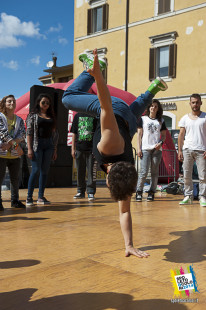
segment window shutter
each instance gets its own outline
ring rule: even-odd
[[[87,14],[87,35],[91,34],[92,32],[92,9],[88,9]]]
[[[164,12],[163,9],[163,1],[165,0],[159,0],[158,7],[158,14],[162,14]]]
[[[151,48],[150,51],[149,67],[149,80],[153,80],[156,76],[156,48]]]
[[[171,0],[165,0],[165,12],[170,12],[171,11],[170,4]]]
[[[175,44],[171,44],[169,47],[169,69],[168,76],[174,78],[176,77],[176,60],[177,56],[176,58],[177,52],[177,45]]]
[[[107,30],[108,28],[108,19],[109,13],[108,15],[109,10],[109,6],[108,4],[104,4],[102,7],[103,12],[102,17],[102,30]]]

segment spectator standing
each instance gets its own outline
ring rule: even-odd
[[[193,185],[192,178],[193,166],[194,162],[196,162],[199,178],[199,199],[200,205],[206,207],[206,113],[201,111],[201,104],[202,106],[201,96],[195,93],[190,96],[190,102],[191,112],[187,114],[182,117],[179,123],[180,131],[178,138],[178,159],[183,162],[184,193],[185,197],[179,204],[184,205],[191,204],[193,200]]]
[[[57,152],[58,134],[56,130],[56,119],[54,113],[53,105],[51,97],[47,94],[40,94],[37,99],[32,112],[28,116],[26,120],[27,128],[27,135],[28,157],[31,160],[32,168],[28,183],[28,191],[26,205],[31,207],[33,204],[33,194],[35,186],[37,176],[39,173],[39,188],[37,204],[49,204],[50,202],[44,197],[44,193],[46,185],[47,177],[52,159],[56,160],[57,156]]]
[[[25,128],[23,119],[14,114],[16,106],[16,101],[14,95],[9,95],[2,98],[0,105],[0,166],[0,210],[4,210],[2,202],[1,187],[6,171],[6,167],[8,167],[10,177],[11,187],[11,207],[20,208],[25,208],[25,206],[19,199],[19,182],[20,162],[20,158],[23,152],[19,144],[25,139]]]
[[[157,182],[158,184],[159,166],[161,161],[162,155],[162,145],[166,138],[166,126],[163,118],[162,117],[163,111],[162,107],[160,103],[157,99],[153,99],[151,104],[149,104],[146,110],[145,116],[141,117],[138,122],[137,141],[137,154],[141,161],[140,168],[140,172],[138,177],[138,181],[136,193],[136,201],[142,202],[142,197],[143,189],[150,166],[151,166],[151,176],[150,187],[148,193],[147,201],[154,201],[154,193],[156,192]]]
[[[72,146],[71,151],[72,157],[76,159],[77,175],[77,193],[74,197],[74,199],[78,199],[85,198],[85,191],[87,192],[89,201],[92,201],[96,198],[94,197],[96,190],[96,162],[94,157],[92,153],[93,139],[94,132],[96,127],[96,118],[90,116],[84,113],[77,113],[74,118],[72,125],[71,132],[73,133],[72,138]],[[86,177],[86,169],[87,171],[87,184],[85,179]]]

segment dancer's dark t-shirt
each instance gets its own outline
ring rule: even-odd
[[[103,155],[98,151],[97,146],[101,138],[101,131],[100,120],[98,119],[96,128],[93,139],[93,153],[96,159],[102,170],[106,173],[107,173],[106,169],[104,165],[105,164],[111,163],[115,163],[121,161],[129,162],[133,164],[134,164],[133,152],[132,147],[131,139],[128,126],[121,116],[115,115],[116,119],[119,129],[120,133],[124,139],[125,143],[124,153],[123,153],[119,155],[111,156],[107,156]]]

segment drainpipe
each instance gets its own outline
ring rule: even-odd
[[[126,5],[126,33],[125,42],[126,40],[125,45],[125,91],[127,91],[127,82],[128,76],[127,78],[128,74],[128,31],[129,15],[129,0],[127,0]]]

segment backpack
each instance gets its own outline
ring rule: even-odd
[[[180,187],[178,183],[176,182],[172,182],[168,184],[166,188],[166,192],[169,194],[171,194],[175,195],[179,193],[179,189]]]

